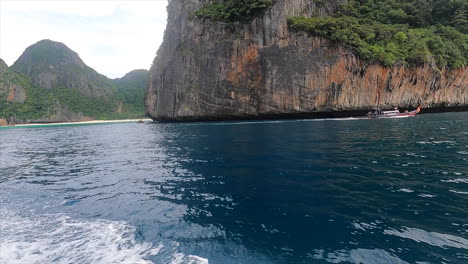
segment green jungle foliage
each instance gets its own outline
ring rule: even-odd
[[[38,87],[31,85],[27,78],[17,74],[21,81],[21,85],[25,88],[27,96],[25,103],[13,102],[7,102],[5,94],[0,94],[0,118],[14,118],[17,120],[36,120],[54,115],[55,106],[60,105],[61,107],[65,106],[74,113],[80,113],[85,116],[97,119],[114,119],[135,118],[144,117],[144,109],[139,106],[135,107],[131,104],[124,103],[124,110],[121,114],[116,112],[117,106],[116,102],[123,96],[119,94],[114,98],[107,100],[96,98],[92,98],[85,96],[74,90],[60,87],[50,89]]]
[[[115,113],[116,104],[99,99],[86,97],[73,90],[64,88],[57,88],[49,89],[37,87],[30,87],[26,89],[27,97],[26,101],[24,103],[12,102],[8,102],[4,96],[0,96],[0,117],[9,118],[14,118],[17,120],[34,120],[39,119],[53,115],[54,108],[57,104],[68,107],[68,109],[76,113],[81,113],[85,116],[92,117],[98,119],[110,119],[122,117],[138,115],[137,113],[128,113],[128,112],[120,114]]]
[[[125,111],[141,113],[140,115],[144,115],[145,111],[145,106],[144,102],[145,98],[147,85],[149,76],[147,71],[143,70],[136,70],[131,72],[122,78],[118,79],[112,81],[113,85],[117,88],[118,99],[124,103]]]
[[[259,15],[267,8],[272,5],[272,0],[219,0],[212,3],[208,4],[199,10],[195,11],[195,16],[201,18],[205,18],[210,19],[216,21],[220,21],[232,23],[235,22],[248,22],[250,21]]]
[[[27,48],[20,58],[10,68],[0,59],[0,118],[25,122],[50,118],[58,113],[65,117],[75,114],[96,119],[114,119],[143,117],[145,113],[144,100],[149,73],[145,70],[136,70],[129,73],[122,78],[112,80],[85,65],[76,53],[61,43],[48,40],[42,40]],[[47,71],[51,71],[62,80],[51,89],[43,88],[34,85],[30,78]],[[81,94],[79,87],[75,89],[65,88],[67,80],[77,80],[84,89],[88,84],[99,90],[103,96],[95,98]],[[20,103],[6,100],[9,88],[16,86],[24,88],[26,95],[26,102]]]
[[[13,118],[17,120],[30,120],[39,119],[43,117],[49,116],[48,110],[54,105],[50,97],[43,94],[39,94],[35,93],[36,89],[27,88],[26,91],[28,94],[26,101],[24,103],[14,102],[8,102],[5,97],[0,97],[0,118],[6,118],[8,119]]]
[[[416,64],[435,62],[438,67],[460,68],[467,64],[468,60],[467,14],[468,6],[468,0],[352,0],[346,5],[341,6],[335,17],[293,17],[288,20],[289,25],[292,30],[307,32],[314,35],[322,36],[335,41],[341,42],[353,47],[361,58],[374,62],[379,62],[386,66],[390,66],[397,62]]]

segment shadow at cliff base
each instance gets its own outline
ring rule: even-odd
[[[206,122],[229,121],[248,120],[252,121],[267,120],[276,120],[299,119],[313,119],[336,118],[342,118],[355,117],[360,118],[367,117],[367,113],[375,110],[355,110],[351,111],[333,111],[313,112],[291,113],[277,113],[269,114],[247,115],[224,115],[206,116],[208,115],[193,117],[157,117],[155,118],[151,117],[154,121],[166,123],[189,122]],[[427,108],[423,108],[419,114],[454,112],[463,112],[468,111],[468,105],[464,106],[443,107],[443,106]],[[413,110],[412,108],[407,110]]]
[[[443,106],[427,108],[423,108],[419,114],[439,113],[452,112],[467,112],[468,110],[468,105],[464,105],[466,106],[459,106],[447,107]]]

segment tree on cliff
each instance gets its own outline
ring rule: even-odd
[[[213,3],[208,4],[201,9],[195,12],[195,15],[200,18],[205,18],[217,21],[232,22],[247,22],[254,18],[264,11],[268,7],[272,5],[272,0],[226,0],[224,1],[216,1]]]
[[[335,17],[313,17],[309,18],[301,17],[290,18],[288,22],[292,30],[306,31],[314,35],[322,36],[335,41],[341,42],[354,48],[358,55],[363,59],[375,62],[379,62],[386,66],[391,66],[397,62],[417,64],[433,62],[440,67],[459,68],[465,66],[468,62],[468,53],[466,49],[468,45],[466,11],[468,5],[466,0],[430,0],[426,1],[414,0],[352,0],[347,4],[341,6]]]

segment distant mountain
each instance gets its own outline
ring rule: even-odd
[[[118,88],[127,89],[141,89],[146,90],[146,88],[141,86],[145,86],[147,85],[148,75],[148,70],[142,69],[137,69],[139,70],[134,70],[128,73],[121,78],[113,79],[112,81],[115,86],[116,84]]]
[[[112,80],[113,85],[118,89],[118,93],[121,95],[123,102],[133,107],[134,110],[144,112],[145,110],[144,102],[149,76],[148,70],[140,69],[127,73],[124,77]]]
[[[135,118],[144,116],[144,100],[148,77],[148,70],[135,70],[118,79],[112,80],[92,69],[83,62],[77,53],[70,49],[65,44],[49,40],[42,40],[27,48],[15,63],[10,68],[0,59],[0,119],[6,120],[10,123],[76,121],[95,119],[106,119]]]
[[[68,48],[65,44],[49,40],[42,40],[27,48],[15,63],[10,67],[14,71],[29,76],[34,84],[40,87],[47,88],[61,87],[73,89],[82,94],[87,96],[98,97],[108,97],[112,95],[113,91],[112,86],[108,78],[98,73],[83,62],[77,53]]]

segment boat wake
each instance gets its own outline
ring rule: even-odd
[[[104,220],[78,220],[59,214],[25,216],[0,208],[0,264],[44,263],[111,263],[146,264],[154,263],[149,259],[158,259],[161,252],[165,251],[163,244],[156,245],[146,242],[138,242],[135,238],[135,227],[125,222]],[[209,263],[207,259],[195,256],[188,256],[172,251],[164,258],[164,263],[180,264],[178,263],[201,264]]]
[[[183,125],[192,126],[201,126],[199,125],[208,126],[224,126],[241,125],[245,125],[268,124],[288,123],[301,122],[309,122],[332,121],[348,121],[361,120],[365,120],[370,119],[366,116],[362,117],[358,117],[336,118],[327,118],[305,119],[300,119],[278,120],[271,120],[249,121],[237,121],[219,122],[215,122],[197,123],[199,122],[191,123],[186,123]]]

